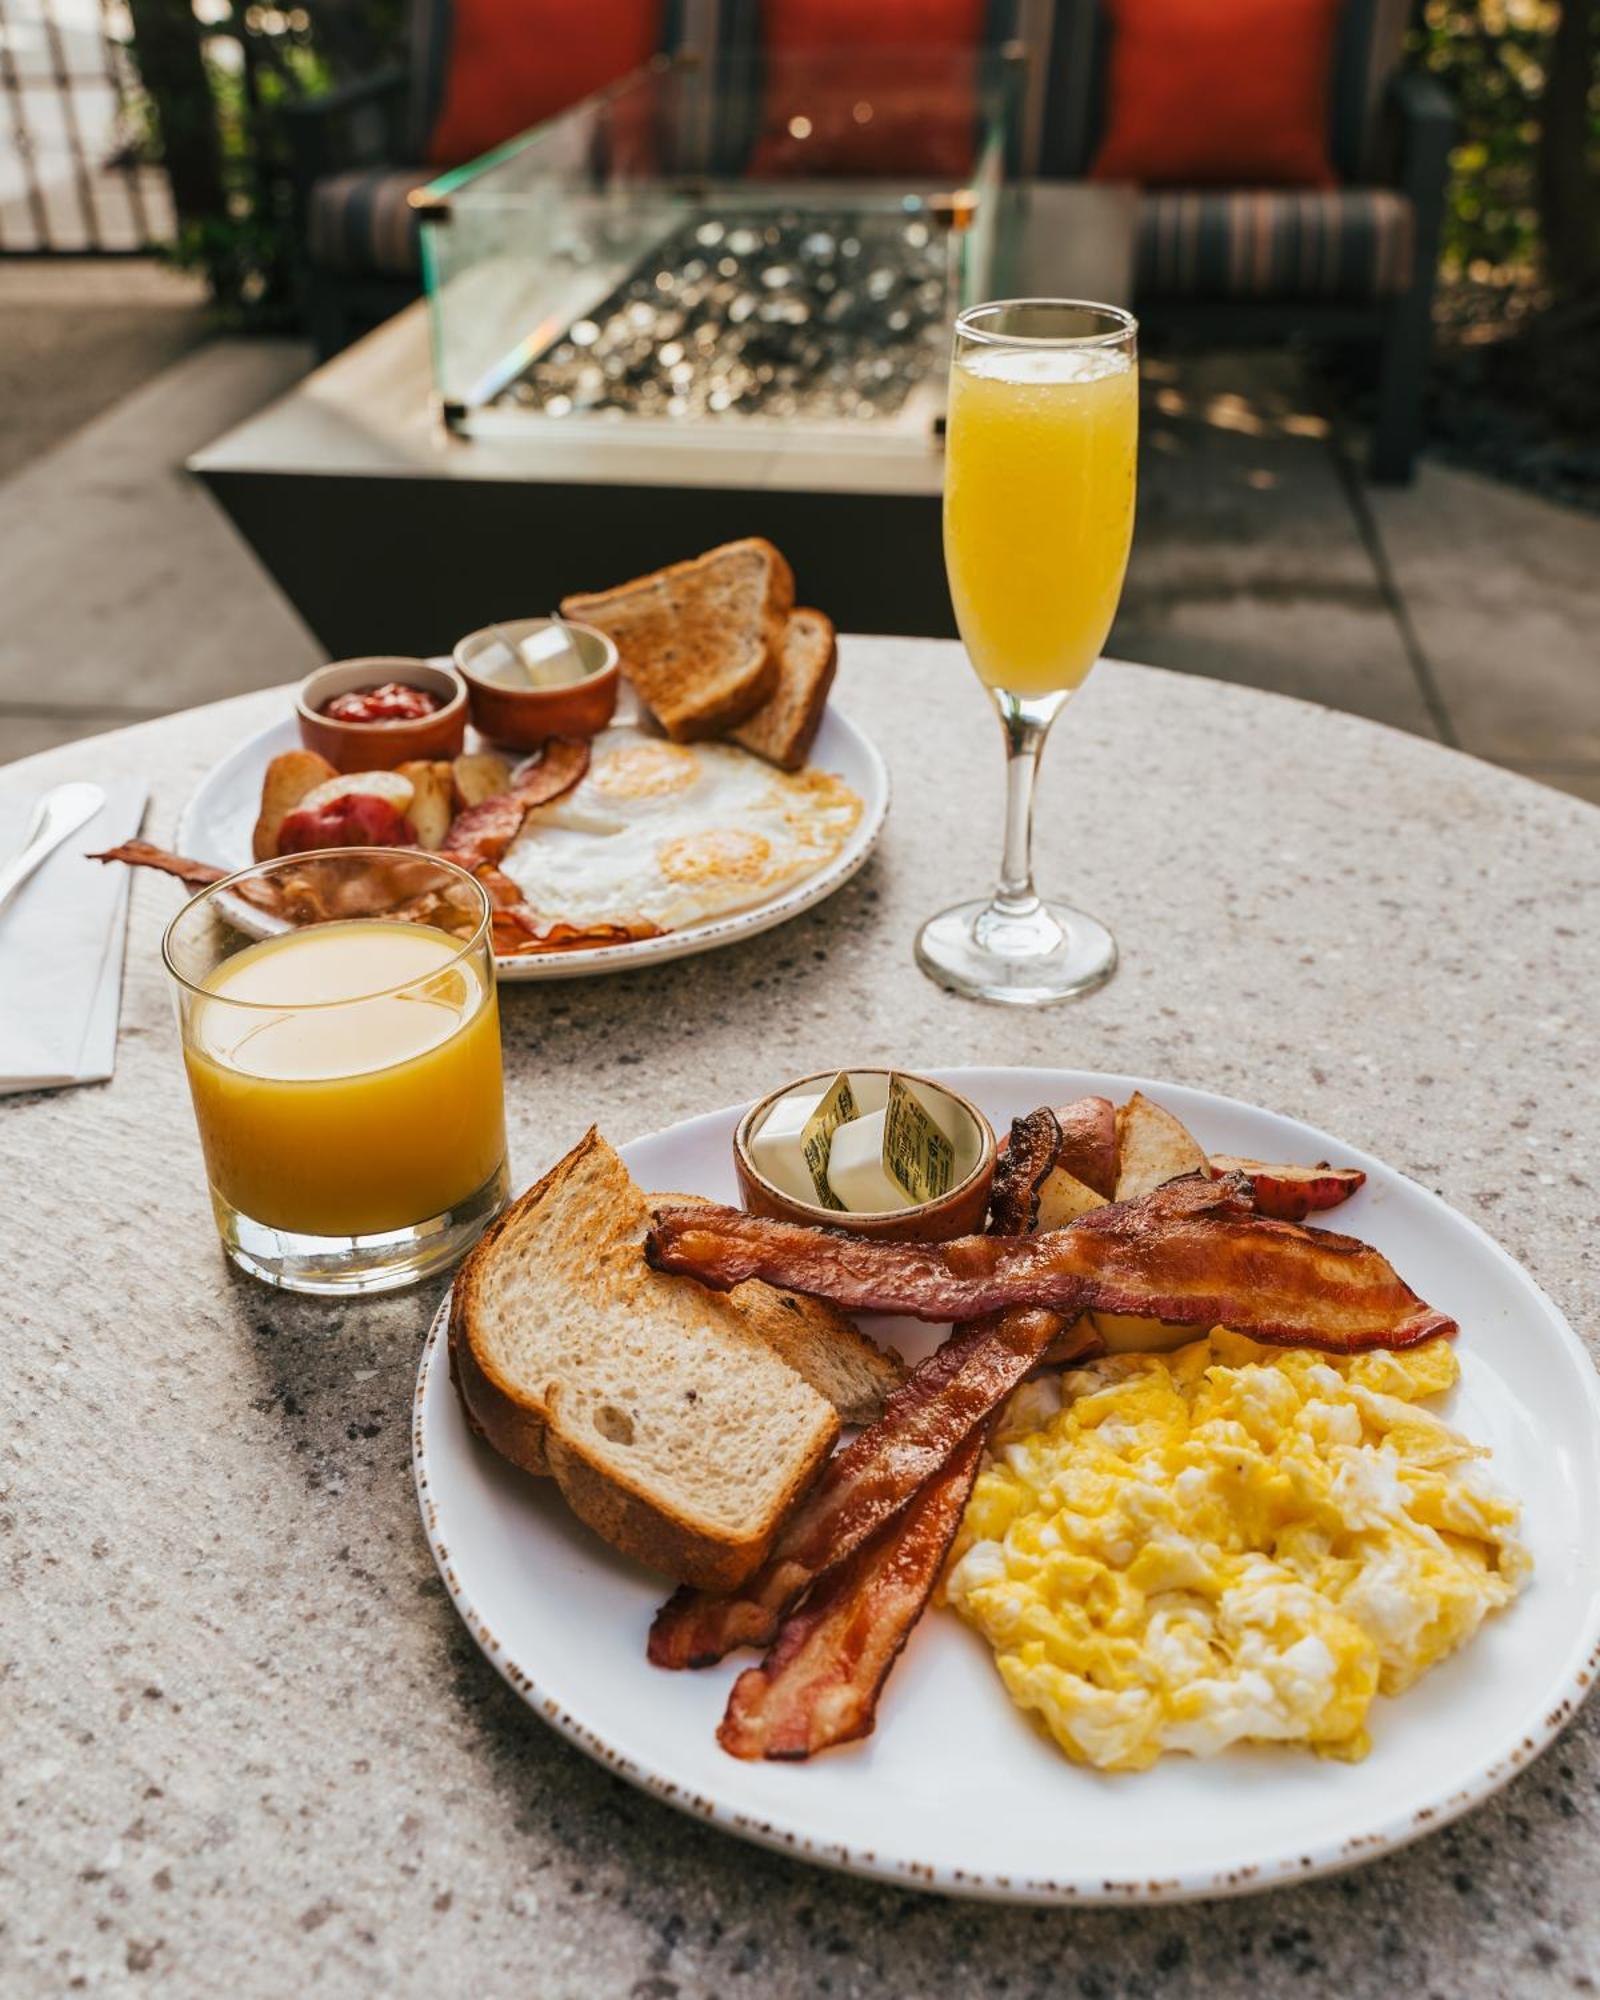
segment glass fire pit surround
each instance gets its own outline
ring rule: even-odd
[[[942,417],[952,322],[963,306],[1005,290],[1018,193],[1004,171],[1021,74],[1016,63],[946,51],[893,50],[765,66],[661,61],[417,193],[437,392],[449,426],[464,435],[535,438],[557,423],[568,437],[625,422],[650,424],[657,436],[758,440],[775,423],[845,440],[894,436],[931,451]]]

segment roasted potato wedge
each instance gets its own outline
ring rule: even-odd
[[[381,770],[338,774],[321,783],[299,800],[297,810],[315,812],[346,796],[361,795],[384,799],[402,818],[409,815],[414,793],[412,781],[397,771]]]
[[[1215,1176],[1238,1171],[1250,1179],[1255,1206],[1260,1214],[1277,1220],[1300,1221],[1312,1212],[1330,1209],[1345,1201],[1365,1183],[1365,1172],[1354,1168],[1333,1168],[1326,1160],[1313,1166],[1277,1165],[1235,1156],[1212,1155],[1209,1164]]]
[[[456,809],[461,811],[507,791],[511,782],[511,766],[507,759],[491,752],[462,754],[453,760],[452,769]]]
[[[1093,1312],[1085,1315],[1093,1324],[1108,1352],[1166,1352],[1200,1338],[1210,1329],[1193,1325],[1170,1323],[1144,1316]]]
[[[1175,1116],[1138,1093],[1116,1112],[1118,1159],[1115,1199],[1120,1202],[1147,1194],[1168,1181],[1192,1173],[1212,1176],[1205,1151]]]
[[[334,765],[317,753],[303,749],[282,752],[271,760],[265,772],[259,816],[252,833],[252,856],[258,862],[278,857],[278,836],[284,819],[301,805],[312,792],[337,775]]]
[[[413,797],[407,813],[421,846],[434,851],[441,847],[455,813],[453,771],[449,760],[414,760],[397,766],[397,774],[408,779],[413,786]]]
[[[1063,1227],[1098,1207],[1106,1205],[1106,1198],[1059,1165],[1051,1171],[1039,1190],[1037,1229],[1042,1232]]]
[[[1115,1191],[1117,1172],[1117,1129],[1115,1108],[1109,1099],[1092,1095],[1058,1108],[1055,1114],[1062,1133],[1062,1145],[1057,1157],[1057,1166],[1096,1193],[1110,1200]]]

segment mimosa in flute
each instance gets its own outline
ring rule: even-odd
[[[1010,755],[1005,854],[997,893],[933,918],[918,938],[918,962],[941,983],[973,997],[1027,1004],[1066,998],[1100,984],[1116,967],[1115,943],[1096,919],[1040,901],[1032,886],[1030,852],[1032,790],[1040,749],[1053,716],[1097,660],[1114,618],[1130,550],[1136,485],[1137,389],[1135,322],[1116,308],[1051,301],[1020,301],[973,308],[958,320],[949,396],[944,514],[946,564],[958,625],[973,666],[991,693],[1006,731]]]
[[[371,868],[403,871],[392,894],[373,895],[374,916],[309,924],[194,962],[198,938],[187,936],[189,968],[178,972],[185,1061],[216,1215],[226,1249],[247,1269],[296,1289],[371,1290],[414,1279],[457,1256],[505,1197],[506,1157],[497,1001],[486,928],[473,924],[470,898],[441,875],[444,892],[417,891],[417,879],[452,865],[393,853]],[[452,928],[388,918],[383,911],[420,893]],[[336,872],[347,890],[353,855],[294,857],[298,875]],[[192,904],[174,926],[197,932]],[[331,895],[318,899],[333,909],[349,903]]]

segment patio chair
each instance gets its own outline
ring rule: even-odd
[[[1146,188],[1140,197],[1135,304],[1144,328],[1222,344],[1276,341],[1296,333],[1377,350],[1377,403],[1368,471],[1379,482],[1407,481],[1421,436],[1433,297],[1454,116],[1450,99],[1433,78],[1400,67],[1408,0],[1346,0],[1338,19],[1328,105],[1328,153],[1339,182],[1334,188]],[[1073,178],[1089,171],[1100,141],[1105,109],[1110,32],[1100,0],[1060,0],[1051,33],[1041,171]]]
[[[453,0],[409,0],[409,60],[288,108],[288,121],[306,318],[319,358],[325,359],[414,299],[420,284],[419,233],[408,195],[449,167],[463,163],[667,49],[682,45],[680,0],[476,0],[458,8]],[[520,59],[498,60],[507,47]]]

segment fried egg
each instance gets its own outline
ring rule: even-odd
[[[588,773],[572,791],[529,814],[501,865],[539,915],[585,928],[626,924],[668,931],[757,904],[815,873],[841,851],[861,816],[861,800],[840,778],[812,768],[784,774],[739,747],[723,743],[675,744],[622,724],[596,737]]]
[[[1375,1695],[1399,1695],[1517,1595],[1533,1566],[1517,1536],[1518,1508],[1483,1473],[1485,1453],[1421,1403],[1455,1383],[1458,1363],[1448,1342],[1351,1357],[1266,1348],[1222,1328],[1168,1355],[1113,1355],[1074,1372],[1024,1385],[1007,1406],[963,1519],[944,1587],[947,1601],[989,1641],[1008,1694],[1075,1760],[1109,1770],[1142,1770],[1168,1750],[1208,1757],[1242,1740],[1300,1744],[1351,1761],[1367,1753],[1367,1717]]]

